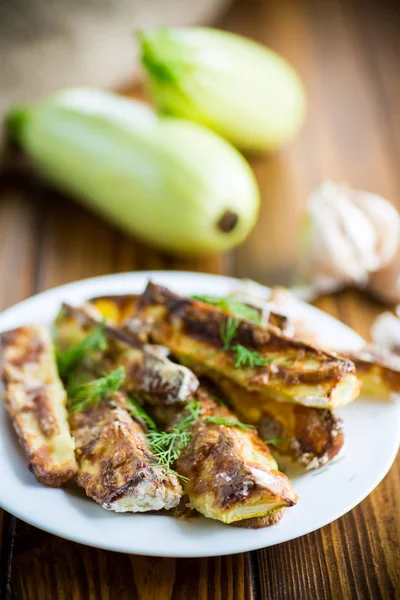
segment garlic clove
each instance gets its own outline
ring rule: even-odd
[[[377,235],[375,231],[374,226],[365,214],[348,199],[342,198],[337,203],[336,210],[340,217],[340,224],[347,242],[351,248],[352,255],[354,260],[358,266],[358,270],[367,271],[372,271],[379,268],[380,262],[375,250],[377,243]],[[361,281],[365,280],[365,274],[358,279]]]
[[[309,276],[324,290],[330,287],[334,287],[330,282],[336,283],[336,287],[356,282],[362,285],[367,279],[366,271],[368,267],[375,267],[376,263],[374,253],[370,250],[375,247],[376,239],[374,228],[362,211],[353,205],[347,196],[347,189],[332,182],[325,182],[311,194],[309,201],[310,236],[309,257]]]
[[[377,238],[375,251],[379,258],[379,268],[383,267],[390,262],[396,253],[399,244],[400,236],[400,216],[395,207],[386,200],[378,195],[367,192],[357,193],[352,194],[353,203],[359,207],[370,220],[373,224],[375,229]]]
[[[400,216],[392,205],[381,197],[365,192],[354,190],[344,184],[327,181],[312,192],[309,198],[309,207],[307,219],[307,237],[303,254],[301,271],[306,280],[314,284],[322,291],[332,291],[350,284],[355,284],[362,287],[366,285],[369,274],[382,268],[393,256],[396,250],[400,232]]]

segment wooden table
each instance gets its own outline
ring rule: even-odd
[[[309,97],[309,118],[299,138],[279,155],[252,160],[263,196],[259,222],[244,246],[227,256],[194,261],[171,258],[160,254],[124,236],[68,200],[36,184],[12,180],[3,181],[0,203],[0,302],[2,309],[39,291],[74,280],[107,273],[148,269],[185,269],[247,276],[266,283],[290,283],[295,264],[297,225],[309,190],[325,178],[347,180],[355,186],[378,192],[400,205],[400,18],[394,2],[369,3],[355,0],[278,0],[239,0],[219,26],[247,35],[278,50],[297,67],[306,84]],[[314,533],[283,545],[241,555],[204,559],[156,559],[105,552],[71,543],[30,527],[6,513],[0,513],[0,597],[5,599],[128,600],[263,599],[302,600],[391,598],[400,597],[399,557],[399,487],[400,459],[387,477],[365,501],[344,517]],[[372,318],[383,308],[357,293],[350,292],[322,299],[318,304],[367,336]]]

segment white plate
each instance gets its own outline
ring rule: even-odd
[[[294,487],[300,498],[298,505],[288,510],[279,524],[269,528],[258,530],[249,530],[227,526],[217,522],[200,518],[181,520],[162,515],[130,514],[116,514],[105,510],[76,491],[47,488],[37,483],[26,467],[24,458],[3,408],[0,409],[0,506],[24,521],[51,533],[83,544],[115,551],[147,555],[173,557],[195,557],[223,555],[258,549],[293,539],[313,531],[337,519],[362,501],[378,484],[388,471],[397,453],[400,436],[400,403],[360,399],[341,410],[345,425],[346,442],[340,458],[325,469],[291,477]],[[113,293],[141,292],[149,278],[182,293],[226,294],[238,283],[233,279],[210,275],[176,272],[145,272],[114,275],[87,280],[63,286],[36,296],[0,314],[0,332],[33,321],[47,322],[54,317],[62,301],[77,303],[92,296]],[[360,342],[359,336],[339,322],[314,308],[309,306],[313,319],[319,321],[332,338],[357,346]]]

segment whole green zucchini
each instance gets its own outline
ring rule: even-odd
[[[197,254],[213,253],[229,249],[243,241],[255,223],[259,204],[258,190],[251,169],[243,157],[231,146],[215,134],[196,124],[182,120],[158,117],[144,104],[103,91],[85,88],[60,91],[40,102],[11,111],[8,121],[10,134],[26,152],[39,172],[50,181],[114,223],[126,232],[134,234],[146,242],[172,253]]]
[[[192,120],[210,128],[244,151],[276,150],[289,141],[297,134],[305,118],[306,96],[302,82],[290,64],[274,51],[244,37],[216,29],[191,27],[179,29],[158,29],[138,32],[142,61],[146,71],[150,92],[157,106],[163,113]]]

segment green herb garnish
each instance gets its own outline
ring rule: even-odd
[[[214,417],[210,416],[212,417],[207,417],[205,418],[205,422],[213,424],[226,426],[229,427],[235,427],[243,429],[252,429],[256,428],[252,425],[247,424],[236,421],[232,419],[228,419],[223,417]]]
[[[64,351],[57,349],[56,354],[58,368],[61,378],[65,380],[71,372],[80,364],[87,353],[98,351],[105,351],[107,347],[107,341],[103,323],[97,327],[87,336],[81,340],[75,345]]]
[[[279,445],[283,443],[284,441],[284,440],[280,438],[275,437],[270,439],[264,440],[264,443],[267,445]]]
[[[69,391],[69,406],[72,411],[80,410],[92,407],[97,407],[106,397],[119,390],[125,377],[125,368],[121,366],[107,375],[76,386]]]
[[[258,366],[262,366],[274,360],[273,358],[268,358],[264,357],[258,351],[249,349],[240,344],[234,345],[232,347],[232,342],[236,333],[240,323],[238,319],[229,317],[221,327],[220,336],[223,345],[221,351],[231,351],[236,354],[234,368],[247,367],[253,368]]]
[[[244,318],[257,324],[261,324],[262,316],[258,310],[244,303],[238,301],[230,296],[222,297],[206,295],[194,295],[192,299],[198,300],[216,307],[230,313],[236,317]]]
[[[236,352],[236,357],[234,367],[236,368],[245,367],[249,367],[253,368],[257,366],[265,366],[266,363],[272,361],[272,359],[268,359],[264,357],[258,352],[254,350],[248,349],[241,345],[235,345],[232,349]]]
[[[157,426],[153,420],[143,408],[140,404],[137,399],[133,397],[129,397],[129,405],[127,410],[133,418],[137,418],[139,421],[143,421],[147,427],[151,431],[157,431]]]
[[[198,419],[200,412],[200,406],[199,402],[192,400],[186,407],[186,415],[172,428],[168,431],[150,431],[147,435],[152,450],[158,461],[159,465],[165,467],[169,473],[173,473],[182,479],[187,480],[186,478],[176,473],[172,470],[172,466],[179,457],[182,451],[190,441],[192,437],[192,430],[193,425]]]
[[[239,320],[234,318],[229,317],[221,326],[220,334],[221,340],[223,344],[222,351],[229,350],[232,343],[234,337],[239,326]]]

